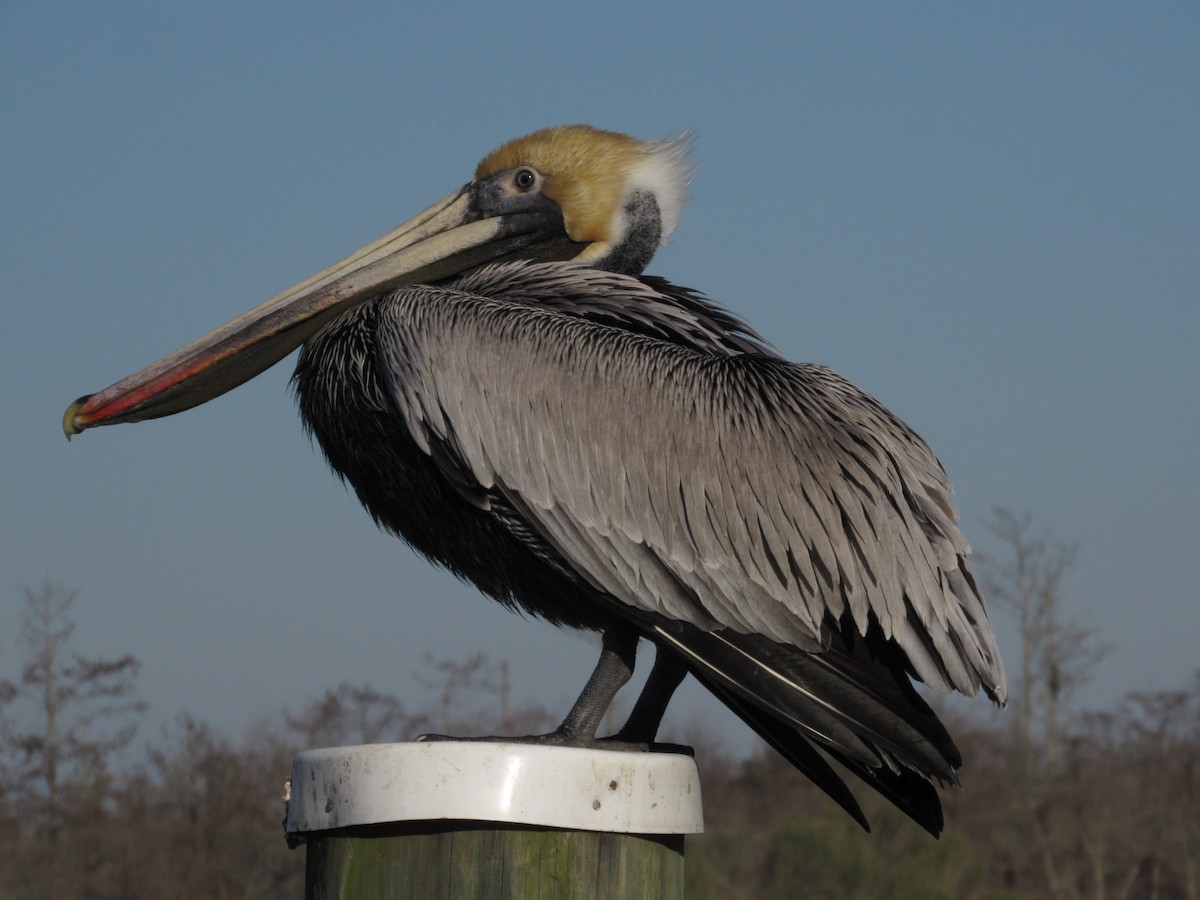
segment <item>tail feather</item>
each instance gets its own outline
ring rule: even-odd
[[[865,647],[835,642],[825,653],[808,653],[761,637],[726,631],[709,633],[687,627],[681,631],[660,629],[657,638],[686,659],[695,677],[865,828],[866,819],[848,787],[817,751],[814,743],[935,836],[943,827],[942,809],[932,782],[956,783],[955,769],[960,763],[959,751],[934,713],[915,691],[902,671]]]
[[[850,789],[813,745],[795,732],[721,684],[697,669],[693,669],[693,676],[736,714],[801,773],[832,799],[866,830],[870,831],[869,822]]]

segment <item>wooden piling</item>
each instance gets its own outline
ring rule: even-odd
[[[698,777],[691,758],[672,754],[597,751],[504,744],[435,742],[339,748],[301,753],[293,763],[286,822],[289,840],[307,843],[306,900],[379,900],[395,898],[474,900],[683,900],[684,834],[702,831]]]

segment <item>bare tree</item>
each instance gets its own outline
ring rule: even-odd
[[[462,661],[438,660],[428,653],[422,658],[423,671],[418,673],[417,679],[424,687],[438,692],[436,727],[442,732],[464,734],[490,732],[501,734],[533,733],[552,727],[556,724],[554,715],[536,703],[524,704],[514,708],[511,697],[511,682],[508,661],[493,662],[485,653],[476,652]]]
[[[1015,618],[1021,643],[1020,668],[1014,706],[1018,743],[1024,764],[1031,765],[1034,746],[1039,743],[1044,768],[1051,773],[1059,771],[1063,763],[1065,710],[1072,694],[1085,683],[1109,649],[1095,642],[1095,629],[1080,624],[1067,613],[1061,587],[1075,561],[1077,546],[1056,540],[1048,533],[1036,533],[1029,514],[1018,515],[998,507],[987,527],[1001,541],[1005,551],[1000,556],[980,555],[983,586],[992,604]]]
[[[308,748],[363,743],[406,740],[426,724],[427,716],[408,713],[399,699],[393,695],[380,693],[368,685],[356,686],[344,682],[335,690],[327,690],[322,698],[308,702],[295,714],[285,709],[284,718],[289,729],[298,735],[304,747]]]
[[[6,698],[9,715],[0,720],[0,751],[7,790],[40,811],[52,835],[57,827],[64,788],[69,785],[74,796],[85,802],[102,796],[107,785],[109,756],[131,742],[145,704],[133,698],[140,662],[128,655],[115,659],[91,658],[70,651],[70,641],[75,627],[69,613],[79,594],[47,581],[40,589],[25,588],[21,635],[25,658],[19,681],[0,681],[0,698]]]
[[[1017,624],[1020,642],[1019,671],[1014,698],[1014,759],[1004,816],[1009,823],[1007,847],[1018,870],[1029,864],[1039,869],[1051,897],[1105,896],[1102,876],[1088,881],[1089,873],[1104,874],[1111,865],[1104,852],[1112,847],[1108,817],[1088,798],[1087,777],[1099,774],[1090,755],[1066,767],[1066,722],[1071,696],[1089,677],[1107,651],[1095,643],[1094,629],[1080,625],[1067,611],[1062,586],[1076,558],[1076,546],[1058,541],[1048,533],[1034,531],[1031,517],[997,508],[987,526],[1000,541],[1003,551],[997,556],[981,555],[981,577],[986,594],[997,609],[1009,613]]]

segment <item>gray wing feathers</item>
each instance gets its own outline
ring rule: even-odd
[[[864,634],[872,617],[905,650],[917,675],[936,689],[974,693],[979,686],[1003,700],[1004,675],[983,604],[963,565],[969,549],[956,526],[948,479],[924,443],[868,395],[824,367],[791,364],[770,356],[702,353],[548,310],[424,286],[399,289],[382,308],[377,341],[397,409],[423,448],[436,439],[452,448],[483,486],[499,488],[593,584],[631,606],[708,629],[727,628],[812,650],[821,648],[825,621],[848,614]]]

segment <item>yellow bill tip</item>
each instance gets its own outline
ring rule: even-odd
[[[86,395],[76,400],[69,406],[64,414],[62,423],[64,432],[69,441],[73,435],[83,432],[88,424],[86,417],[79,413],[92,395]]]

